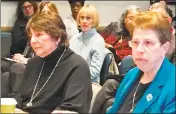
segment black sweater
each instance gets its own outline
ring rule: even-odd
[[[17,107],[23,110],[33,114],[36,113],[50,113],[57,108],[62,108],[60,109],[66,110],[75,111],[79,113],[87,113],[89,110],[89,108],[92,96],[92,91],[90,75],[89,67],[83,58],[76,54],[68,48],[62,58],[52,76],[46,85],[33,101],[33,106],[29,107],[26,107],[26,102],[27,104],[30,100],[32,93],[40,72],[43,61],[45,61],[45,63],[36,91],[34,95],[36,94],[45,82],[46,80],[49,76],[56,63],[60,57],[65,47],[62,47],[58,48],[48,56],[44,58],[37,57],[37,56],[33,58],[28,62],[24,75],[24,77],[15,85],[13,93],[14,97],[17,101],[18,103]]]

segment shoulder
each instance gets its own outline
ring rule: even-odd
[[[71,45],[72,42],[78,41],[78,39],[82,37],[81,33],[79,33],[71,37],[69,41]]]
[[[68,49],[69,53],[71,53],[67,60],[68,62],[69,63],[74,64],[76,66],[85,66],[83,65],[88,66],[87,63],[83,57],[77,54],[69,48]]]
[[[67,71],[74,70],[75,72],[75,70],[89,74],[90,73],[88,64],[87,63],[84,58],[77,54],[69,48],[68,49],[67,53],[71,53],[70,54],[64,61],[66,62],[64,62],[65,64],[63,65],[66,65],[67,69],[71,69]]]
[[[124,78],[125,81],[126,79],[126,81],[133,78],[133,79],[137,77],[135,76],[138,76],[138,74],[140,71],[141,70],[137,67],[135,67],[133,68],[127,72]]]
[[[32,65],[30,64],[34,65],[37,64],[40,60],[41,58],[37,56],[32,57],[34,58],[29,59],[27,65]]]
[[[93,40],[97,43],[105,43],[104,39],[98,32],[94,34],[96,35],[92,36],[96,38],[94,39]]]

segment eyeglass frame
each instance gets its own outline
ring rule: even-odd
[[[31,5],[22,6],[22,9],[25,10],[29,8],[32,8],[33,7],[32,3]]]
[[[134,41],[137,41],[137,40],[130,40],[130,41],[128,41],[129,46],[131,47],[132,49],[137,49],[140,46],[140,43],[142,46],[143,47],[143,49],[147,50],[148,51],[154,49],[159,44],[160,46],[163,45],[160,42],[153,42],[149,40],[142,41],[142,44],[141,44],[141,41],[138,41],[138,44],[136,44],[136,46],[134,46]],[[150,46],[146,46],[146,45],[149,45],[149,44],[146,43],[148,41],[150,43]],[[146,41],[146,42],[145,42]],[[145,42],[145,43],[144,42]],[[145,43],[146,43],[146,44]]]

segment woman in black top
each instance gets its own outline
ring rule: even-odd
[[[27,31],[30,37],[31,45],[36,55],[35,57],[29,60],[25,70],[24,75],[14,87],[12,96],[18,101],[17,107],[23,111],[34,114],[35,113],[50,113],[56,110],[67,110],[76,112],[81,113],[86,113],[88,112],[92,96],[92,91],[90,75],[89,67],[83,58],[76,54],[68,48],[68,43],[65,31],[60,27],[64,25],[59,15],[53,13],[47,14],[49,13],[40,13],[33,16],[29,21],[27,25]]]
[[[18,4],[16,13],[17,17],[17,20],[16,20],[12,29],[12,42],[11,51],[11,55],[13,55],[17,53],[21,53],[22,54],[26,46],[28,38],[27,39],[26,29],[25,31],[26,24],[28,20],[37,10],[37,3],[29,0],[23,0],[25,1],[20,1]]]

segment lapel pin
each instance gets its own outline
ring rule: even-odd
[[[146,97],[147,101],[151,101],[153,98],[152,94],[148,94]]]

